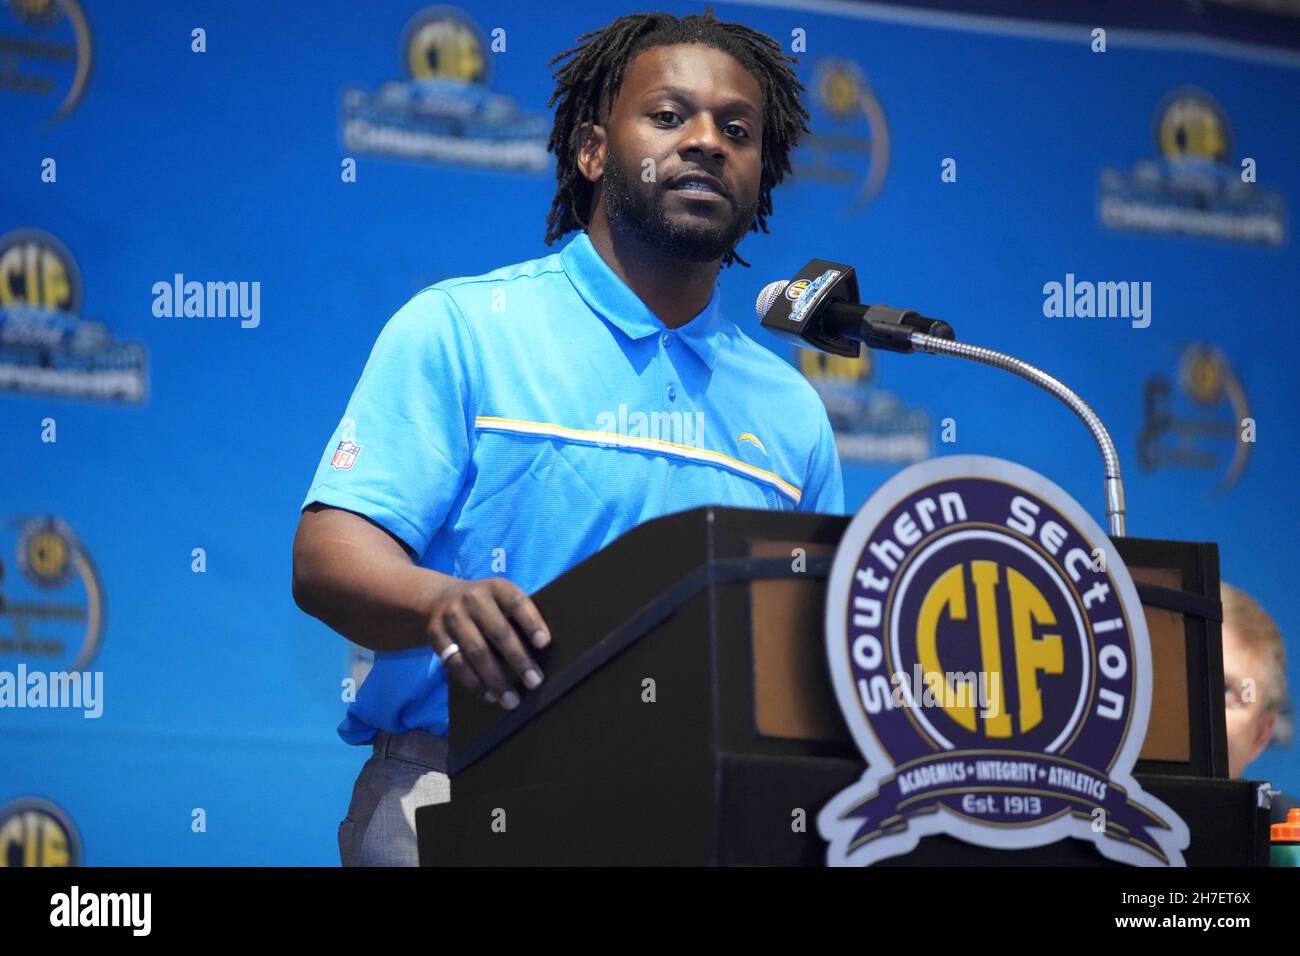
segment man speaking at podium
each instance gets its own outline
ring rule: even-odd
[[[546,678],[528,652],[553,638],[528,595],[643,521],[705,504],[842,513],[843,491],[833,437],[821,400],[798,372],[721,316],[716,279],[746,232],[766,230],[772,190],[790,170],[789,153],[808,128],[791,59],[771,38],[708,13],[680,19],[661,13],[620,17],[556,58],[555,122],[549,148],[556,154],[558,188],[548,220],[547,243],[577,231],[560,252],[474,277],[445,280],[416,294],[384,326],[306,496],[294,546],[293,593],[300,608],[376,654],[374,666],[338,729],[346,743],[374,744],[338,833],[343,865],[415,865],[414,808],[447,800],[448,675],[507,710]]]

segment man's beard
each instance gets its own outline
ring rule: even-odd
[[[733,217],[725,223],[716,224],[701,217],[690,221],[674,220],[669,217],[664,207],[667,192],[659,187],[647,194],[634,186],[617,154],[611,148],[602,178],[602,191],[608,220],[613,228],[630,231],[647,245],[679,260],[693,262],[711,262],[719,259],[732,250],[751,227],[757,211],[757,200],[747,205],[737,205]]]

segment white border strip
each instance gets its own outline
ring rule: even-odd
[[[1300,69],[1300,51],[1291,51],[1234,40],[1225,40],[1184,33],[1112,28],[1101,22],[1092,25],[1038,22],[1005,17],[909,8],[900,5],[846,0],[800,0],[797,4],[788,0],[725,0],[730,4],[790,10],[799,13],[824,13],[856,19],[965,32],[1009,36],[1088,45],[1093,27],[1106,27],[1108,48],[1112,46],[1191,52]]]

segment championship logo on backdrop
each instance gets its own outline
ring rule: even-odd
[[[1215,101],[1201,90],[1181,90],[1168,97],[1157,113],[1155,136],[1160,159],[1139,161],[1129,174],[1112,168],[1103,169],[1100,185],[1100,216],[1104,225],[1113,229],[1196,236],[1282,246],[1286,235],[1286,210],[1281,194],[1258,187],[1254,162],[1250,157],[1235,155],[1226,116]]]
[[[96,568],[70,528],[55,516],[38,516],[0,524],[0,632],[0,672],[11,673],[30,665],[41,670],[71,672],[85,671],[98,650],[103,631],[105,615],[103,591]]]
[[[826,597],[828,661],[840,708],[869,767],[860,781],[831,800],[817,818],[831,865],[863,865],[912,850],[923,835],[946,834],[984,847],[1037,847],[1071,837],[1092,841],[1110,859],[1132,864],[1181,865],[1188,829],[1169,807],[1142,791],[1131,774],[1146,734],[1151,697],[1151,659],[1145,620],[1133,583],[1106,536],[1081,508],[1054,484],[1022,466],[983,456],[952,456],[913,465],[884,484],[854,517],[837,551]]]
[[[898,395],[882,388],[874,380],[874,354],[866,348],[858,359],[806,349],[796,349],[799,368],[822,399],[835,435],[837,452],[842,460],[876,464],[906,464],[926,460],[932,453],[930,415],[923,409],[907,405]]]
[[[77,398],[142,402],[147,393],[147,354],[142,344],[115,342],[105,325],[82,317],[82,283],[77,264],[66,247],[52,235],[35,229],[22,229],[0,236],[0,389]]]
[[[1143,471],[1154,471],[1166,466],[1219,472],[1221,478],[1213,493],[1223,495],[1237,483],[1246,467],[1254,440],[1253,419],[1247,397],[1225,354],[1215,346],[1199,342],[1184,348],[1178,364],[1177,387],[1164,375],[1149,376],[1144,387],[1144,421],[1138,436],[1138,462]]]
[[[80,838],[68,815],[58,806],[42,798],[29,797],[17,800],[0,807],[0,867],[80,867],[82,854]]]
[[[549,170],[550,121],[547,116],[523,113],[512,97],[489,90],[491,44],[509,42],[503,30],[494,30],[490,42],[470,15],[454,7],[440,6],[423,9],[410,20],[402,34],[399,51],[407,79],[384,83],[376,93],[350,86],[342,94],[342,138],[346,149],[400,158],[535,171]]]
[[[804,137],[791,159],[793,175],[800,179],[854,188],[852,207],[857,212],[871,203],[882,189],[889,165],[890,141],[885,115],[861,68],[852,61],[826,57],[816,61],[812,86],[816,96],[813,106],[820,115],[815,116],[812,132]]]
[[[89,26],[80,3],[75,0],[0,0],[0,99],[5,115],[6,135],[13,135],[16,130],[57,124],[74,110],[84,95],[91,71],[92,47]]]

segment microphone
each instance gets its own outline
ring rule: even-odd
[[[815,258],[792,279],[768,283],[756,300],[756,313],[763,327],[801,347],[853,358],[859,357],[861,346],[903,353],[918,352],[951,356],[1009,371],[1047,391],[1068,406],[1088,428],[1101,454],[1105,473],[1106,510],[1111,537],[1123,537],[1126,530],[1126,508],[1118,453],[1110,434],[1097,414],[1079,395],[1055,377],[1018,358],[983,347],[956,341],[951,325],[910,310],[861,303],[853,267]]]
[[[854,270],[850,266],[814,259],[793,279],[769,283],[760,293],[756,302],[757,317],[766,329],[800,346],[856,358],[860,353],[860,343],[872,348],[905,353],[915,351],[913,332],[950,340],[955,337],[952,327],[945,321],[931,318],[909,309],[897,309],[887,305],[867,305],[860,302]]]

